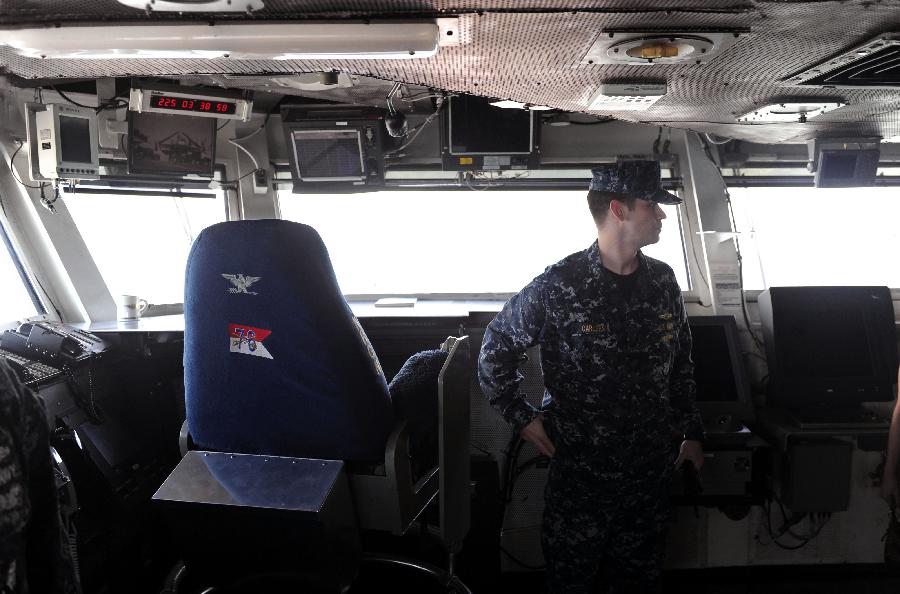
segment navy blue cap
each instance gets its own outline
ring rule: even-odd
[[[590,189],[600,191],[622,194],[656,202],[660,204],[675,205],[682,203],[682,199],[661,187],[660,166],[658,161],[648,160],[628,160],[610,164],[601,165],[591,170],[592,174]]]

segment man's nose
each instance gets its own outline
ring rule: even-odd
[[[655,205],[656,217],[658,220],[662,220],[666,218],[667,216],[666,214],[659,204],[658,203]]]

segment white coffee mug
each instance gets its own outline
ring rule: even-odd
[[[137,320],[146,309],[148,305],[147,301],[136,296],[132,295],[120,295],[117,301],[117,320]]]

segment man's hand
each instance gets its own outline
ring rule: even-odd
[[[679,454],[675,462],[675,467],[679,468],[683,465],[685,461],[691,461],[698,472],[701,469],[704,461],[703,450],[701,442],[693,440],[684,440],[681,444]]]
[[[547,435],[544,429],[541,414],[527,424],[520,434],[523,439],[535,445],[540,452],[548,457],[552,457],[555,452],[555,447]]]

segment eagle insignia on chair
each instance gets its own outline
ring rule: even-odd
[[[261,277],[246,276],[242,274],[221,274],[222,277],[227,279],[235,286],[229,287],[228,292],[234,294],[242,293],[252,295],[257,295],[258,292],[248,291],[248,287],[249,287],[261,279]]]

